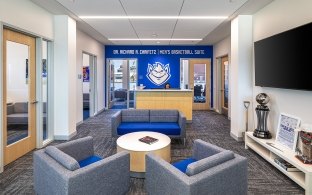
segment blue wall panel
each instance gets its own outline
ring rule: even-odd
[[[213,46],[105,46],[105,57],[111,59],[117,59],[136,58],[138,61],[138,85],[142,84],[148,88],[164,88],[165,83],[169,82],[172,88],[180,88],[180,59],[182,58],[186,59],[195,58],[211,58],[211,62],[213,63]],[[211,63],[211,72],[213,67]],[[211,85],[213,80],[211,77]],[[211,98],[213,95],[211,90]],[[170,78],[167,81],[166,78]],[[214,87],[209,87],[212,89]]]

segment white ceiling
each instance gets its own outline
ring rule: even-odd
[[[221,26],[228,25],[231,18],[241,10],[245,12],[253,12],[261,8],[273,0],[260,0],[44,0],[31,0],[34,2],[55,14],[65,13],[77,20],[77,26],[87,33],[105,44],[128,45],[157,45],[156,41],[109,41],[106,39],[115,38],[189,38],[205,39],[201,41],[160,41],[159,45],[186,45],[209,44],[214,44],[211,42],[219,40],[210,40],[211,34],[222,34],[215,31],[219,29],[229,29]],[[230,19],[221,19],[199,20],[193,19],[189,20],[173,19],[168,20],[152,19],[144,19],[140,20],[130,19],[81,19],[78,17],[86,15],[91,16],[228,16]],[[157,37],[153,37],[152,34],[157,34]],[[230,34],[228,31],[224,34]]]

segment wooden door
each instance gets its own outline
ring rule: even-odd
[[[221,58],[221,113],[227,116],[228,116],[228,105],[229,83],[229,65],[228,56],[225,56]]]
[[[24,34],[7,29],[4,29],[3,34],[3,76],[2,74],[3,82],[3,106],[4,110],[3,117],[3,132],[4,154],[4,165],[6,165],[34,149],[36,145],[36,102],[36,79],[35,38]]]
[[[211,64],[211,60],[209,59],[196,59],[192,60],[189,60],[189,83],[190,89],[192,89],[194,93],[193,94],[193,110],[209,110],[210,108],[210,82],[211,76],[210,78],[211,73],[210,68]]]

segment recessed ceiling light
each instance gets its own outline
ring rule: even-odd
[[[158,44],[160,44],[160,41],[155,42]]]
[[[199,20],[216,19],[226,19],[229,17],[225,16],[78,16],[82,19],[180,19],[185,20],[194,19]]]
[[[157,37],[158,36],[155,32],[154,34],[153,32],[152,37]]]
[[[192,38],[194,39],[184,38],[186,39],[182,38],[157,38],[153,39],[149,38],[142,38],[140,39],[136,38],[112,38],[107,40],[114,41],[200,41],[203,39]]]

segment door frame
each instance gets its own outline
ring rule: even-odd
[[[109,98],[110,82],[110,60],[127,60],[127,65],[128,73],[129,73],[129,61],[132,60],[136,60],[137,64],[136,72],[137,76],[137,83],[138,81],[138,65],[139,63],[138,58],[107,58],[106,61],[106,76],[107,80],[106,85],[106,109],[110,109],[109,106],[109,102],[110,96]],[[129,90],[131,89],[128,89],[129,88],[129,84],[130,80],[129,74],[128,74],[127,75],[127,108],[129,108]],[[134,109],[135,107],[135,102],[134,104]]]
[[[89,86],[89,117],[95,116],[96,115],[98,111],[97,106],[97,78],[96,80],[97,74],[97,56],[89,52],[87,52],[83,50],[81,54],[82,54],[82,62],[83,63],[83,54],[88,55],[89,57],[89,79],[90,77]],[[83,64],[82,65],[80,70],[82,73]],[[83,86],[81,87],[82,91],[81,90],[82,94],[83,94]],[[83,84],[83,78],[81,84],[82,86]],[[82,96],[83,99],[83,95]],[[82,102],[83,104],[83,101]]]
[[[1,101],[4,109],[3,112],[2,134],[4,135],[3,140],[3,155],[4,165],[8,164],[14,161],[32,150],[36,148],[37,130],[37,102],[38,104],[36,88],[37,84],[37,73],[36,75],[37,63],[36,52],[37,50],[36,37],[34,37],[11,28],[4,28],[2,40],[5,39],[5,42],[2,43],[3,49],[4,47],[2,61],[6,61],[3,65],[3,69],[2,73],[3,79],[2,91],[3,97]],[[28,73],[29,73],[27,89],[28,97],[27,96],[26,101],[28,108],[28,113],[27,136],[13,143],[8,145],[7,142],[8,127],[6,114],[8,88],[7,84],[10,78],[7,74],[6,70],[8,69],[7,59],[7,55],[9,53],[7,45],[8,41],[16,43],[23,45],[27,48],[28,52]]]
[[[37,47],[37,42],[40,38],[50,42],[48,56],[50,60],[49,68],[49,72],[50,78],[48,78],[48,95],[53,94],[53,79],[54,81],[53,72],[53,67],[52,69],[53,61],[53,39],[48,38],[21,28],[4,22],[0,22],[0,75],[4,74],[3,73],[3,29],[5,28],[13,30],[17,32],[20,32],[24,34],[32,36],[36,38],[36,45]],[[53,127],[53,109],[54,105],[53,100],[50,100],[48,104],[49,124],[49,137],[46,141],[42,141],[39,136],[43,135],[38,131],[42,131],[42,128],[37,126],[36,137],[36,148],[40,148],[45,146],[53,141],[53,134],[54,136]],[[1,101],[0,106],[0,161],[0,173],[4,172],[4,157],[3,138],[3,114],[4,107],[3,109],[3,104]],[[36,115],[36,121],[40,118],[42,118],[42,113],[38,113],[38,106],[37,104]],[[41,56],[37,56],[38,48],[36,48],[36,63],[38,59],[42,60]],[[1,89],[0,92],[0,99],[3,100],[3,94]],[[0,79],[0,86],[3,87],[3,81],[4,80]],[[36,85],[36,94],[38,89]],[[38,71],[37,68],[36,66],[36,71]],[[42,102],[41,98],[39,101]],[[38,97],[37,98],[38,101]]]
[[[222,58],[224,57],[228,57],[229,67],[229,73],[230,71],[230,57],[228,53],[227,54],[221,55],[216,57],[216,111],[220,114],[222,114],[222,78],[223,73],[222,72]],[[230,118],[230,113],[229,115],[230,109],[230,99],[231,98],[229,97],[228,101],[228,118]],[[229,95],[230,96],[230,87],[230,82],[228,88],[229,92]]]
[[[180,71],[181,69],[183,59],[184,60],[206,60],[210,61],[210,68],[206,73],[206,75],[209,70],[209,79],[207,76],[206,81],[206,82],[209,81],[209,88],[207,88],[207,83],[206,86],[206,100],[209,101],[208,104],[208,109],[206,110],[210,110],[212,109],[211,102],[212,101],[211,96],[212,95],[211,90],[212,78],[213,72],[211,71],[213,63],[212,60],[212,58],[180,58]],[[188,62],[188,80],[188,88],[191,89],[191,86],[189,85],[190,79],[190,63]],[[193,92],[193,96],[191,97],[194,97],[194,87],[192,87]],[[180,81],[181,79],[181,72],[180,73]],[[209,92],[209,98],[207,95]],[[192,100],[192,104],[193,102],[195,100]],[[181,85],[180,88],[182,88]]]

